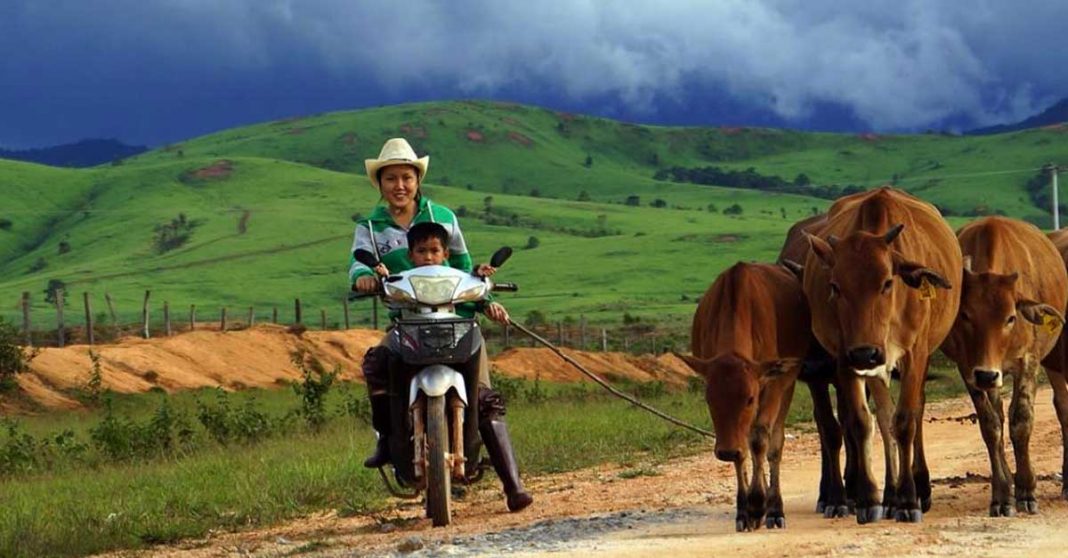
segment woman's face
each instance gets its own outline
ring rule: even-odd
[[[415,167],[410,165],[390,165],[380,170],[380,194],[392,208],[405,208],[413,204],[419,187],[418,173]]]

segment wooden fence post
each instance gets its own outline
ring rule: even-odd
[[[94,341],[93,320],[89,294],[87,291],[83,293],[83,298],[85,314],[85,321],[87,341],[90,346],[94,345]]]
[[[225,332],[227,327],[227,308],[223,307],[221,310],[221,324],[220,331]]]
[[[57,314],[57,334],[58,346],[62,348],[65,346],[65,338],[63,314],[64,298],[64,290],[61,288],[55,290],[55,299]]]
[[[586,350],[587,345],[586,343],[587,339],[586,334],[586,319],[584,315],[580,315],[580,350]]]
[[[118,322],[116,313],[112,299],[109,293],[105,292],[105,299],[109,310],[109,314],[111,321],[111,326],[116,326]]]
[[[343,312],[344,326],[345,330],[350,329],[350,324],[349,307],[348,296],[344,296],[342,301],[343,305]]]
[[[295,324],[302,324],[302,314],[301,303],[300,298],[295,298]]]
[[[321,309],[321,330],[325,330],[327,329],[326,318],[326,313],[325,309]]]
[[[505,348],[510,348],[510,325],[505,323],[504,330],[504,344]]]
[[[169,309],[169,302],[164,300],[163,307],[163,312],[164,324],[165,336],[169,337],[172,336],[172,330]]]
[[[277,325],[278,321],[278,309],[277,307],[273,307],[272,314],[272,323]]]
[[[255,307],[251,306],[249,308],[248,314],[247,327],[251,328],[254,324],[255,317],[254,308]]]
[[[378,298],[376,297],[372,299],[372,321],[373,329],[377,330],[379,326],[378,313]]]
[[[32,346],[31,316],[30,309],[30,292],[22,292],[22,299],[23,329],[25,340],[25,346]]]
[[[564,343],[563,327],[562,322],[557,321],[557,328],[558,346],[562,347]]]
[[[608,347],[607,332],[605,328],[602,328],[601,333],[601,340],[602,352],[608,352]]]
[[[626,335],[623,338],[623,343],[624,351],[625,353],[629,353],[630,349],[629,348],[629,339]]]
[[[146,289],[142,309],[142,332],[143,338],[147,339],[150,338],[148,304],[150,295],[150,291]]]
[[[196,305],[191,303],[190,308],[189,320],[190,326],[190,331],[194,331],[196,327]]]

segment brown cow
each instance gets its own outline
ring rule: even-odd
[[[881,520],[886,509],[895,509],[898,521],[918,522],[930,504],[930,480],[922,445],[923,388],[930,354],[941,344],[953,324],[959,305],[959,290],[951,290],[951,285],[959,285],[963,271],[960,249],[952,232],[935,207],[899,190],[885,187],[840,198],[828,212],[827,222],[816,235],[808,235],[812,250],[804,265],[804,290],[811,309],[813,332],[821,344],[838,360],[838,386],[846,403],[841,410],[847,443],[856,461],[854,488],[858,523]],[[886,475],[897,479],[884,495],[885,508],[879,503],[871,466],[870,443],[873,428],[864,388],[866,382],[873,391],[879,407],[889,406],[885,391],[893,369],[900,373],[901,385],[892,425],[898,457],[899,471],[888,470]]]
[[[1063,451],[1062,458],[1062,498],[1068,499],[1068,378],[1068,331],[1063,329],[1054,348],[1042,362],[1046,369],[1047,376],[1053,391],[1054,405],[1061,429]],[[1068,263],[1068,228],[1052,232],[1048,235],[1059,252],[1066,266]]]
[[[1035,496],[1036,479],[1030,459],[1029,443],[1033,427],[1034,396],[1040,361],[1055,346],[1063,321],[1063,311],[1068,300],[1068,274],[1057,248],[1038,228],[1028,223],[1000,217],[986,217],[970,223],[957,232],[965,263],[960,308],[952,330],[942,346],[943,352],[956,363],[976,410],[982,434],[991,462],[991,493],[990,516],[1013,516],[1013,497],[1010,493],[1010,469],[1005,455],[1003,430],[1004,416],[1000,391],[1003,373],[1014,374],[1012,401],[1009,408],[1009,429],[1017,467],[1015,478],[1016,510],[1037,513]]]
[[[693,320],[691,346],[694,357],[681,355],[693,369],[706,379],[706,398],[716,434],[715,454],[718,459],[734,463],[737,477],[736,529],[740,531],[758,528],[766,513],[768,528],[785,527],[779,479],[779,467],[784,437],[783,426],[801,363],[813,342],[810,334],[808,309],[797,278],[784,267],[768,264],[738,263],[722,273],[702,297]],[[746,476],[749,451],[747,443],[752,447],[753,479],[751,488]],[[767,487],[762,466],[766,454],[770,462],[771,488]]]

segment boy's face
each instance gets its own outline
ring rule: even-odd
[[[409,248],[409,257],[415,267],[431,265],[442,265],[448,258],[448,250],[438,238],[430,238],[419,243]]]

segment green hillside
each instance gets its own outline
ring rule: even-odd
[[[21,291],[31,291],[37,323],[51,323],[55,316],[43,299],[48,280],[59,279],[68,285],[68,314],[79,315],[82,292],[91,292],[97,312],[103,309],[103,292],[110,292],[125,320],[135,319],[144,291],[151,288],[154,317],[165,299],[183,314],[194,303],[202,319],[215,318],[223,305],[241,317],[254,305],[262,319],[274,305],[290,320],[295,296],[305,301],[307,322],[318,323],[319,308],[327,308],[329,322],[339,322],[354,215],[367,214],[378,197],[363,175],[363,159],[375,156],[386,137],[404,136],[432,159],[425,192],[460,212],[475,260],[484,260],[501,243],[519,248],[500,277],[521,283],[521,293],[504,299],[519,318],[536,309],[557,320],[585,315],[596,323],[619,324],[625,312],[686,330],[696,300],[720,270],[740,259],[767,260],[776,255],[789,224],[828,205],[826,199],[653,180],[659,168],[715,166],[784,177],[809,176],[815,195],[830,185],[871,187],[891,180],[954,212],[963,213],[984,205],[1037,221],[1048,217],[1031,204],[1024,186],[1043,162],[1068,159],[1068,135],[1055,128],[984,137],[835,135],[759,129],[712,129],[645,127],[500,103],[459,102],[410,105],[321,115],[232,129],[149,152],[121,164],[74,171],[0,160],[1,218],[10,222],[0,233],[0,315],[15,320]],[[722,211],[737,203],[742,215],[726,216]],[[354,321],[367,320],[367,307],[359,307]],[[534,236],[539,246],[524,250]]]

